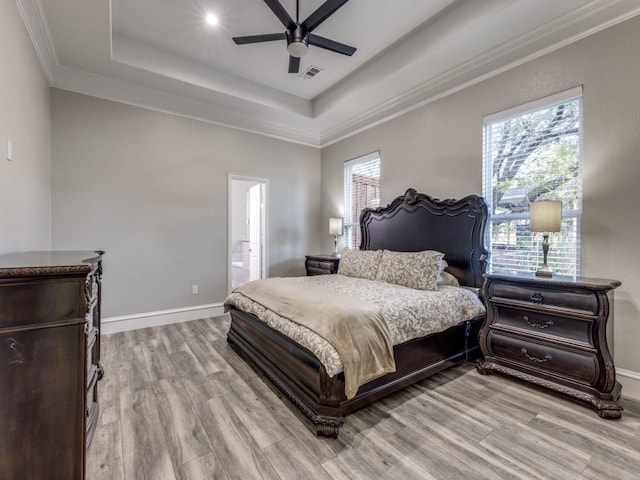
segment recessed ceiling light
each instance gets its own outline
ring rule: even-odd
[[[212,13],[208,13],[206,16],[206,21],[210,26],[214,26],[218,24],[219,20],[217,16],[216,15]]]

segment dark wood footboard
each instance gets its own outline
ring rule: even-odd
[[[231,308],[231,324],[227,339],[235,350],[254,365],[298,407],[313,423],[319,436],[336,437],[346,415],[387,395],[451,366],[461,363],[479,353],[477,338],[482,321],[480,317],[450,328],[446,331],[410,341],[394,347],[396,371],[362,385],[354,398],[347,400],[344,393],[344,373],[330,378],[321,362],[308,350],[279,332],[274,330],[251,314]]]

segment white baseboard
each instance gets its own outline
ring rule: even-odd
[[[622,396],[632,399],[640,401],[640,373],[632,371],[616,368],[616,379],[622,386]]]
[[[194,320],[222,315],[224,311],[222,303],[217,303],[159,311],[151,312],[115,317],[110,317],[102,319],[102,325],[101,334],[108,334],[138,329],[169,324]]]

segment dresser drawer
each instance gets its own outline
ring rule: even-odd
[[[591,331],[593,322],[591,320],[566,317],[532,311],[522,308],[513,307],[505,305],[493,304],[494,316],[493,326],[521,329],[531,333],[532,335],[549,336],[562,340],[567,340],[571,342],[578,342],[588,346],[593,346],[593,341]]]
[[[598,360],[595,352],[586,352],[572,351],[545,344],[532,341],[529,337],[506,334],[492,330],[488,336],[489,348],[493,355],[516,362],[528,369],[533,368],[565,376],[573,380],[595,386],[598,380],[599,374]]]
[[[41,280],[37,279],[26,281],[18,279],[5,281],[0,286],[0,328],[7,328],[50,323],[81,318],[85,315],[82,306],[82,280],[75,279],[65,279],[58,281]]]
[[[520,285],[500,282],[500,281],[490,283],[486,293],[489,298],[502,298],[533,303],[573,309],[594,314],[598,314],[598,301],[595,294],[586,290],[578,291],[573,291],[566,289],[558,290],[544,287],[539,285],[535,286]]]

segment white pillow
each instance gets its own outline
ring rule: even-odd
[[[445,271],[448,266],[447,260],[442,259],[442,270],[438,278],[437,285],[460,286],[457,278],[451,274]]]
[[[456,286],[460,286],[459,282],[457,278],[451,274],[443,270],[439,275],[437,284],[439,285]]]

